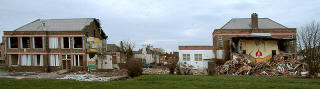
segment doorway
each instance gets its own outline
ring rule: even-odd
[[[68,55],[62,55],[62,69],[69,70],[71,70],[71,56],[67,54]]]

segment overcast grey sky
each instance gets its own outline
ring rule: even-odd
[[[37,19],[71,18],[97,18],[101,20],[102,27],[104,31],[109,37],[108,43],[114,43],[118,44],[120,40],[132,40],[138,48],[143,44],[149,44],[166,49],[177,49],[178,45],[212,45],[211,35],[214,29],[220,28],[232,18],[249,18],[251,13],[256,12],[259,17],[269,18],[289,28],[298,28],[314,20],[320,21],[320,0],[0,0],[0,24],[1,36],[3,35],[2,31],[4,30],[8,31],[13,30],[28,23]]]

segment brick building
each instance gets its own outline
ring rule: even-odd
[[[222,27],[219,29],[215,29],[212,35],[213,39],[213,45],[216,49],[215,56],[216,54],[217,59],[225,59],[227,60],[232,58],[232,53],[236,53],[245,54],[251,55],[254,59],[252,60],[259,61],[264,61],[270,59],[274,55],[278,54],[291,55],[295,53],[296,43],[296,28],[288,28],[268,18],[258,18],[258,15],[256,13],[252,13],[250,18],[234,18],[232,19]]]
[[[4,31],[3,42],[5,46],[4,52],[7,68],[12,71],[33,71],[38,72],[63,70],[74,71],[87,71],[89,66],[92,70],[96,69],[96,65],[97,61],[101,61],[106,59],[105,54],[106,47],[105,47],[107,35],[103,31],[101,27],[98,19],[92,18],[76,18],[74,19],[39,19],[25,25],[12,31]]]

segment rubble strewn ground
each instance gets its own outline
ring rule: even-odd
[[[280,55],[277,55],[273,58],[265,62],[252,62],[250,57],[248,55],[244,55],[234,54],[235,57],[231,60],[225,62],[224,65],[221,65],[217,67],[218,73],[220,75],[245,75],[264,76],[301,76],[301,74],[305,74],[307,72],[304,67],[307,64],[300,62],[302,61],[297,59],[291,58],[286,58]]]
[[[78,74],[74,73],[76,74],[71,74],[64,76],[66,77],[60,78],[56,78],[59,79],[70,79],[80,81],[110,81],[111,79],[111,77],[99,77],[91,74],[85,73],[87,74]]]

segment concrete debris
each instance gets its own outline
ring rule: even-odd
[[[165,68],[143,68],[143,74],[169,74],[169,69]]]
[[[264,76],[298,76],[305,75],[305,72],[307,72],[304,67],[308,64],[306,64],[297,59],[291,58],[286,58],[280,55],[275,55],[274,58],[271,59],[265,62],[251,62],[251,57],[250,57],[247,55],[245,55],[235,54],[232,60],[227,61],[222,65],[218,66],[217,69],[219,75],[245,75]]]
[[[90,74],[71,74],[69,75],[64,76],[66,77],[60,78],[56,78],[59,79],[70,79],[80,81],[110,81],[111,79],[111,77],[100,77]]]

